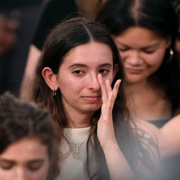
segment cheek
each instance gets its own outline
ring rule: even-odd
[[[62,94],[62,95],[66,96],[72,94],[73,94],[78,91],[80,90],[78,89],[81,89],[80,85],[81,87],[83,83],[71,80],[66,80],[68,81],[61,81],[61,83],[59,83],[59,87]]]
[[[46,163],[41,169],[35,172],[33,172],[29,171],[29,179],[38,180],[46,180],[48,175],[49,169],[49,163]]]
[[[14,175],[14,172],[11,170],[6,170],[0,169],[0,180],[9,180],[13,179]]]
[[[162,52],[151,54],[153,55],[145,55],[144,59],[146,60],[147,65],[152,66],[160,66],[162,63],[164,59],[165,51],[160,51]]]
[[[125,57],[128,56],[128,53],[124,52],[121,52],[119,51],[121,61],[124,61]]]

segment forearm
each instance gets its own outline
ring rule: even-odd
[[[161,128],[160,131],[158,139],[159,141],[159,147],[162,159],[179,154],[180,154],[180,115],[178,115],[172,119]]]
[[[41,51],[38,49],[33,45],[32,44],[29,51],[29,55],[27,61],[25,70],[24,75],[21,86],[20,97],[24,99],[29,99],[29,96],[31,92],[33,84],[34,79],[33,79],[35,71],[36,68],[38,63],[38,59],[40,55]]]
[[[126,159],[120,149],[117,143],[113,145],[109,146],[103,149],[105,156],[108,168],[110,174],[111,180],[134,180],[135,178],[135,177]]]
[[[162,159],[164,159],[175,155],[180,154],[180,115],[177,115],[177,116],[173,118],[160,129],[155,126],[152,124],[146,121],[136,121],[139,127],[148,132],[157,144],[158,146],[161,158]]]

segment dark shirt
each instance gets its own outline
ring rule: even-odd
[[[0,7],[6,9],[10,10],[16,8],[28,6],[34,5],[42,2],[42,0],[0,0]]]
[[[64,19],[70,14],[74,12],[77,12],[77,7],[74,1],[75,0],[52,0],[48,2],[41,17],[34,35],[32,40],[32,44],[36,46],[37,48],[41,50],[48,33],[49,33],[50,30]]]

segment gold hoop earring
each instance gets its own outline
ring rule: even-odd
[[[57,91],[55,90],[53,90],[53,96],[56,96],[57,95]]]
[[[169,60],[166,61],[166,63],[168,63],[172,60],[174,53],[172,49],[170,49],[170,53]]]

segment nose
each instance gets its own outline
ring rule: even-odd
[[[18,167],[15,172],[14,179],[15,180],[28,180],[28,177],[26,177],[26,173],[24,168],[20,167]]]
[[[95,91],[99,90],[100,89],[100,85],[98,80],[97,75],[96,73],[92,73],[94,74],[90,74],[87,80],[88,88],[89,89]]]
[[[131,51],[131,53],[129,53],[127,57],[125,57],[126,62],[132,66],[138,66],[142,64],[143,63],[143,59],[140,54],[140,52],[136,51]]]

